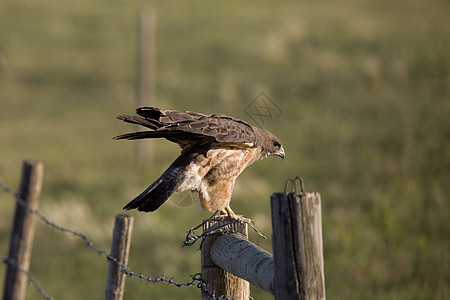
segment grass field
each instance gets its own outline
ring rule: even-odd
[[[36,1],[0,1],[0,181],[14,189],[18,186],[22,159],[33,158],[45,162],[45,176],[40,208],[47,217],[61,225],[85,232],[98,248],[109,249],[114,216],[166,168],[179,152],[177,146],[164,141],[153,142],[153,163],[147,169],[134,166],[134,142],[112,140],[113,136],[130,131],[132,127],[114,119],[116,115],[133,112],[135,108],[136,17],[141,6],[151,6],[157,14],[157,61],[156,106],[232,115],[250,121],[244,110],[261,91],[266,92],[284,113],[266,120],[265,128],[275,133],[284,143],[286,159],[269,158],[252,166],[239,177],[232,202],[233,210],[255,220],[258,230],[271,237],[269,194],[282,191],[286,178],[297,176],[305,178],[306,190],[320,192],[322,196],[324,251],[327,295],[329,299],[448,299],[450,295],[450,228],[449,224],[450,162],[450,4],[446,1],[284,1],[282,5],[267,1],[126,1]],[[157,277],[164,274],[178,281],[190,281],[189,274],[200,272],[200,254],[196,247],[180,248],[186,231],[208,216],[199,206],[181,207],[170,201],[153,214],[131,213],[136,219],[129,267],[135,272]],[[107,266],[106,260],[85,247],[82,241],[38,222],[30,272],[54,299],[99,299],[103,297]],[[200,291],[196,288],[179,288],[158,284],[148,285],[136,279],[127,279],[125,299],[199,299]],[[15,199],[8,194],[0,192],[0,255],[6,257]],[[271,252],[271,239],[264,240],[251,232],[250,239]],[[273,299],[271,295],[252,286],[253,299]],[[26,299],[42,299],[35,289],[29,286]],[[0,269],[0,282],[4,280],[4,264]]]

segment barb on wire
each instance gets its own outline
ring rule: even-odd
[[[206,237],[214,234],[231,233],[235,233],[239,234],[239,233],[229,228],[230,224],[232,225],[236,223],[243,223],[247,224],[259,235],[266,240],[266,238],[251,222],[241,219],[233,219],[230,223],[221,225],[209,231],[204,232],[198,236],[195,231],[202,227],[207,223],[212,220],[216,219],[217,215],[220,210],[216,210],[212,215],[212,216],[207,219],[202,221],[199,225],[193,227],[188,230],[185,240],[183,242],[182,247],[194,245],[198,240],[201,240],[200,249],[203,242]]]
[[[227,298],[216,298],[214,292],[213,292],[208,289],[207,289],[206,285],[203,281],[201,277],[201,273],[197,273],[196,275],[200,275],[200,279],[196,279],[200,281],[197,285],[197,289],[198,287],[200,289],[202,294],[207,296],[209,300],[230,300]]]
[[[68,233],[80,238],[83,239],[87,247],[91,249],[97,253],[105,256],[107,260],[113,262],[120,267],[125,274],[131,277],[136,277],[148,283],[154,283],[161,282],[173,285],[177,287],[188,287],[192,286],[197,282],[198,282],[197,286],[201,291],[204,294],[211,300],[223,300],[223,298],[215,298],[214,293],[207,289],[205,284],[202,279],[200,272],[191,276],[191,281],[187,282],[175,282],[172,278],[168,279],[163,276],[153,278],[149,276],[143,276],[145,275],[135,273],[129,270],[127,266],[119,262],[116,257],[114,257],[105,250],[97,249],[85,233],[77,231],[59,225],[46,218],[38,209],[33,209],[11,188],[0,182],[0,189],[14,196],[18,204],[41,219],[44,223],[60,231]],[[46,299],[51,299],[40,286],[31,274],[27,271],[23,269],[14,262],[10,261],[9,259],[5,259],[0,256],[0,259],[6,264],[11,264],[13,265],[26,274],[29,279],[36,287],[41,294]]]
[[[25,209],[39,217],[43,222],[52,227],[58,230],[69,233],[73,235],[81,238],[85,241],[86,245],[92,249],[99,254],[103,254],[107,256],[109,255],[105,250],[101,250],[95,247],[89,239],[86,234],[61,226],[53,222],[44,216],[39,210],[29,207],[27,203],[22,199],[20,197],[14,190],[8,187],[1,182],[0,183],[0,188],[7,192],[11,194],[15,197],[17,203]]]
[[[31,274],[31,273],[17,264],[17,262],[10,259],[5,258],[1,256],[0,257],[0,261],[8,265],[11,265],[18,269],[18,270],[26,275],[31,283],[35,286],[38,291],[43,297],[44,298],[48,300],[52,300],[53,298],[49,296],[48,295],[40,285],[37,281]]]

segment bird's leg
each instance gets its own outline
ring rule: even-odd
[[[230,218],[235,219],[241,220],[246,222],[253,223],[253,220],[246,218],[241,215],[239,215],[233,212],[229,205],[227,206],[221,210],[221,214],[224,215],[228,215]]]

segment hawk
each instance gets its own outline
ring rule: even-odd
[[[124,210],[136,209],[143,212],[156,211],[174,192],[190,190],[198,192],[202,208],[212,212],[219,211],[234,218],[239,217],[230,209],[230,201],[236,178],[247,167],[253,163],[266,157],[274,155],[284,158],[285,152],[279,139],[269,131],[255,127],[239,119],[219,114],[207,115],[190,111],[164,110],[154,107],[141,107],[136,110],[137,116],[123,115],[116,117],[126,122],[141,125],[151,130],[134,132],[117,136],[113,139],[125,139],[132,140],[150,138],[164,138],[179,145],[182,150],[180,155],[158,179],[139,195],[125,206]]]

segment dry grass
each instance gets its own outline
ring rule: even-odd
[[[267,92],[283,110],[283,118],[273,118],[266,126],[284,141],[287,157],[283,162],[273,158],[259,163],[240,175],[232,203],[234,210],[256,220],[263,233],[270,235],[270,193],[282,190],[285,178],[301,175],[305,178],[307,190],[320,191],[323,200],[324,242],[327,294],[331,299],[443,299],[449,296],[450,256],[448,217],[449,169],[450,58],[448,4],[443,1],[347,1],[323,1],[311,3],[288,2],[278,5],[268,2],[160,2],[152,4],[158,15],[157,105],[162,107],[195,110],[207,113],[223,113],[246,118],[244,109],[261,90]],[[108,249],[114,215],[121,212],[121,207],[160,174],[178,153],[177,147],[162,141],[155,144],[155,163],[148,169],[134,168],[133,142],[113,141],[112,137],[131,129],[113,118],[116,114],[132,113],[134,106],[136,15],[144,0],[121,3],[81,1],[70,3],[40,0],[0,2],[0,98],[3,105],[0,111],[0,180],[9,186],[17,187],[21,161],[27,157],[42,160],[46,166],[41,208],[50,219],[85,232],[101,247]],[[194,249],[181,249],[179,245],[189,227],[195,225],[208,215],[195,207],[181,208],[169,201],[155,214],[132,213],[136,218],[130,265],[134,271],[156,276],[165,274],[179,281],[189,280],[188,274],[199,272],[199,253]],[[54,299],[101,298],[103,293],[107,264],[78,241],[39,224],[30,271]],[[146,285],[130,278],[127,282],[126,298],[199,298],[197,288],[178,289],[161,285]],[[0,253],[5,254],[13,209],[11,197],[0,192]],[[255,299],[272,299],[256,288],[252,293]],[[253,236],[254,241],[270,251],[271,243]],[[29,289],[29,299],[41,298],[33,289]]]

